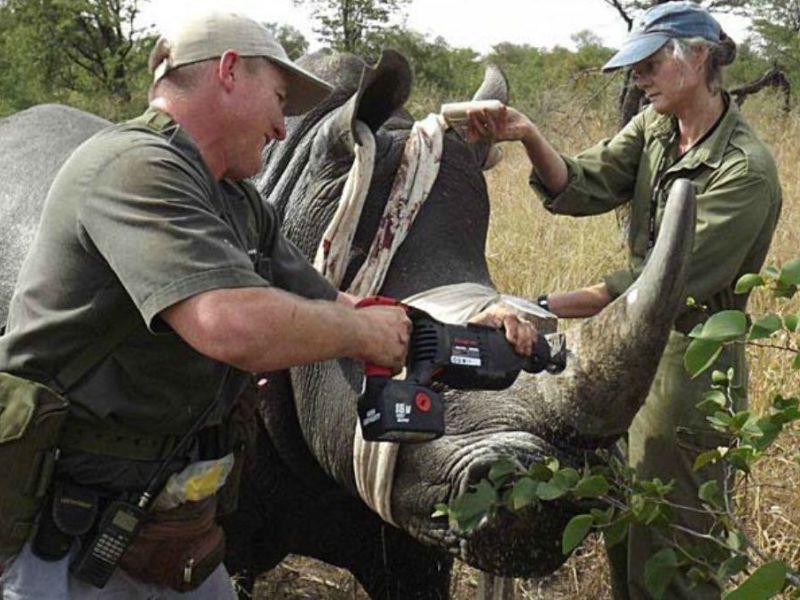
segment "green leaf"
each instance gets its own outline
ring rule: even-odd
[[[569,522],[565,528],[562,537],[562,551],[564,555],[567,555],[583,541],[593,525],[593,516],[586,514],[573,517]]]
[[[580,479],[580,475],[575,468],[567,467],[562,469],[555,474],[553,478],[557,478],[562,479],[568,490],[574,488]]]
[[[777,298],[784,298],[789,299],[793,298],[796,293],[798,289],[796,285],[789,285],[789,286],[778,284],[772,289],[773,296]]]
[[[729,531],[726,542],[728,547],[735,551],[742,551],[746,549],[747,545],[747,538],[742,532],[738,531]]]
[[[593,475],[585,478],[578,482],[574,489],[574,494],[579,498],[597,498],[609,492],[609,485],[605,477],[598,475]]]
[[[774,314],[770,314],[757,320],[752,324],[748,339],[752,340],[765,338],[770,336],[776,331],[780,330],[782,326],[782,322],[780,317]]]
[[[721,458],[721,454],[719,450],[715,449],[699,454],[694,461],[693,470],[697,471],[710,464],[714,464]]]
[[[741,276],[737,282],[734,290],[736,294],[743,294],[751,291],[753,287],[764,285],[764,280],[760,275],[751,273]]]
[[[558,459],[554,458],[548,458],[545,463],[545,466],[553,473],[559,470],[560,466]]]
[[[723,600],[766,600],[773,597],[782,591],[785,584],[787,569],[786,565],[780,561],[774,561],[765,564],[760,567],[746,580],[734,590],[723,595]]]
[[[688,337],[693,338],[697,338],[701,336],[703,328],[703,323],[699,323],[689,332]]]
[[[449,515],[454,528],[464,531],[469,531],[476,526],[497,500],[497,493],[489,482],[484,479],[477,484],[474,490],[469,491],[456,498],[449,506]]]
[[[731,419],[730,426],[733,431],[737,433],[750,421],[755,422],[755,416],[748,411],[738,411]]]
[[[523,477],[515,482],[509,496],[509,500],[511,505],[514,510],[519,510],[537,501],[537,489],[540,483],[528,477]]]
[[[605,545],[607,549],[612,547],[625,539],[627,535],[631,518],[631,513],[626,513],[624,517],[602,530]]]
[[[553,471],[549,468],[543,464],[539,463],[532,463],[528,469],[528,474],[531,479],[538,481],[549,481],[553,475]]]
[[[598,509],[591,509],[590,512],[593,518],[594,524],[598,526],[603,526],[608,525],[611,521],[614,515],[614,507],[612,506],[605,511]]]
[[[645,585],[652,596],[657,599],[663,598],[667,588],[672,579],[678,572],[678,562],[675,550],[668,548],[658,552],[649,558],[645,565]]]
[[[698,490],[698,496],[700,499],[714,507],[717,507],[721,505],[723,501],[719,486],[716,480],[710,480],[701,485]]]
[[[792,368],[795,369],[800,369],[800,354],[797,354],[792,364]]]
[[[708,581],[709,577],[708,573],[703,569],[696,567],[691,567],[687,573],[687,578],[693,583],[691,584],[697,585]]]
[[[491,466],[488,476],[489,480],[496,485],[500,485],[517,472],[518,467],[516,462],[508,458],[501,458]]]
[[[744,570],[748,563],[747,557],[743,555],[734,555],[723,562],[718,569],[718,576],[724,581],[736,575]]]
[[[707,417],[707,421],[716,429],[723,432],[727,431],[732,421],[732,417],[727,413],[722,412],[718,410],[713,416]]]
[[[729,463],[738,469],[748,474],[750,473],[750,466],[755,458],[755,454],[752,448],[744,446],[746,447],[734,448],[728,452],[725,458]]]
[[[798,324],[800,321],[800,316],[797,314],[790,314],[783,317],[784,326],[791,332],[795,332],[797,330]]]
[[[791,285],[800,285],[800,258],[796,258],[783,265],[778,278],[781,283],[788,286]]]
[[[687,372],[694,378],[707,369],[715,362],[722,350],[722,343],[700,339],[694,339],[690,343],[684,356],[684,366]]]
[[[703,329],[698,339],[720,342],[724,342],[733,340],[745,334],[747,325],[746,318],[743,312],[736,310],[725,310],[714,314],[705,322]]]
[[[727,397],[721,390],[711,390],[703,393],[703,400],[695,406],[705,415],[708,416],[712,415],[721,409],[724,409],[727,404]]]
[[[449,516],[450,511],[448,505],[441,503],[437,503],[434,507],[434,511],[431,516],[431,518],[436,518]]]
[[[723,372],[715,369],[712,373],[712,383],[716,385],[725,385],[729,382],[729,378],[727,374]]]
[[[579,474],[573,468],[566,468],[556,472],[550,481],[541,483],[537,489],[537,496],[541,499],[547,501],[554,500],[563,496],[577,483],[580,478]]]
[[[798,399],[794,397],[786,398],[779,394],[776,394],[772,401],[772,407],[777,410],[783,410],[789,408],[798,406]]]

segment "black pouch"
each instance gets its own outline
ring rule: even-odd
[[[94,525],[97,518],[101,496],[95,491],[85,487],[63,482],[58,482],[41,515],[36,534],[32,542],[32,550],[37,557],[49,561],[59,560],[67,555],[74,539],[89,532]]]
[[[5,373],[0,373],[0,555],[12,555],[18,553],[31,534],[35,519],[44,501],[54,467],[60,431],[67,415],[67,400],[44,385]]]

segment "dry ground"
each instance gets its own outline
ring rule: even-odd
[[[528,163],[520,147],[505,147],[505,160],[487,175],[492,205],[492,219],[487,253],[495,283],[503,291],[533,298],[544,291],[569,289],[591,283],[623,262],[624,254],[614,214],[585,219],[550,216],[541,208],[527,187]],[[740,514],[751,534],[764,547],[800,569],[800,467],[793,458],[800,452],[800,431],[780,439],[768,457],[762,459],[738,501]],[[767,263],[779,263],[800,255],[800,175],[796,166],[800,163],[800,114],[781,115],[777,102],[769,98],[753,98],[744,107],[745,114],[773,152],[778,163],[784,194],[784,210]],[[367,598],[348,573],[308,559],[290,557],[262,580],[257,596],[278,599],[324,598],[333,600]],[[610,597],[608,574],[600,544],[590,539],[557,573],[542,581],[516,581],[516,599],[601,599]],[[769,406],[772,395],[782,389],[786,396],[799,393],[800,373],[791,370],[779,351],[751,349],[751,406],[759,412]],[[542,128],[560,150],[570,153],[613,132],[613,123],[610,119],[574,113],[553,116]],[[477,586],[477,573],[460,563],[454,573],[451,597],[457,600],[473,599]],[[765,296],[755,295],[749,307],[754,315],[776,310],[777,304]],[[800,302],[795,299],[794,308],[800,308]]]

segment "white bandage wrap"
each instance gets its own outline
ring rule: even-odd
[[[394,255],[406,236],[437,178],[441,161],[444,135],[447,125],[442,116],[433,114],[414,124],[405,147],[377,232],[363,265],[346,291],[361,297],[376,295],[381,288]],[[324,234],[315,258],[314,266],[338,288],[345,275],[351,246],[369,188],[374,167],[375,143],[371,131],[362,122],[356,122],[357,132],[362,144],[355,147],[355,157],[335,214]],[[396,524],[392,516],[391,498],[396,460],[400,445],[387,442],[365,442],[361,434],[360,424],[356,418],[353,457],[353,465],[358,493],[367,505],[389,523]],[[494,289],[470,283],[433,289],[404,300],[408,304],[419,307],[442,321],[462,324],[501,297]]]

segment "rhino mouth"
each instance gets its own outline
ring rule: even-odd
[[[508,577],[537,577],[551,573],[567,560],[561,550],[561,539],[563,530],[569,520],[581,511],[581,507],[567,501],[553,501],[514,512],[501,506],[487,514],[471,532],[465,534],[449,529],[447,517],[419,519],[415,517],[406,525],[409,532],[424,543],[439,547],[475,568]],[[438,487],[438,499],[431,504],[451,501],[488,477],[491,466],[501,458],[512,458],[524,468],[552,457],[557,458],[562,465],[569,464],[578,465],[583,461],[579,457],[567,454],[528,432],[518,431],[503,431],[475,441],[469,439],[459,440],[460,449],[452,454],[446,486]],[[413,515],[432,514],[432,510],[415,510]],[[431,495],[419,500],[432,501]]]

